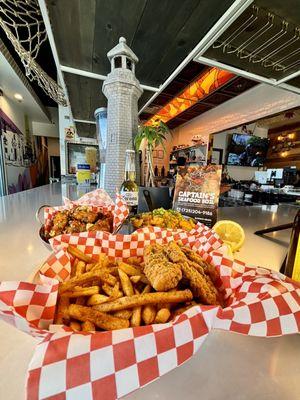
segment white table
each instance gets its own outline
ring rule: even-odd
[[[221,331],[213,331],[200,350],[190,361],[153,383],[128,396],[129,399],[179,399],[192,400],[196,399],[215,400],[223,399],[238,400],[295,400],[300,398],[300,335],[295,335],[272,339],[253,338]],[[38,234],[39,225],[34,216],[36,209],[42,204],[58,205],[62,203],[62,194],[74,199],[83,193],[75,185],[55,183],[39,188],[0,198],[0,280],[25,280],[49,253],[40,241]],[[242,224],[246,232],[246,242],[239,254],[240,259],[275,269],[279,269],[285,254],[289,239],[289,231],[276,232],[270,235],[271,241],[254,235],[253,231],[274,225],[291,222],[297,211],[296,207],[284,205],[277,208],[266,207],[249,207],[223,208],[219,210],[219,219],[232,219]],[[24,387],[27,367],[35,347],[35,340],[0,321],[0,398],[4,400],[18,400],[24,398]]]

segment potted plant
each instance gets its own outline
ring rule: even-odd
[[[146,161],[147,165],[146,176],[146,182],[145,186],[150,187],[155,187],[154,176],[155,178],[153,163],[153,151],[157,146],[161,145],[165,154],[166,151],[164,141],[167,139],[166,136],[171,133],[167,125],[160,121],[156,125],[148,126],[142,125],[140,126],[137,134],[134,138],[134,144],[136,151],[139,151],[143,140],[145,141],[146,149]]]
[[[164,122],[159,121],[157,124],[150,126],[141,125],[136,136],[134,138],[134,146],[137,152],[139,151],[143,141],[145,142],[146,160],[146,165],[145,188],[142,189],[143,194],[151,197],[152,204],[154,208],[164,207],[169,208],[170,199],[168,187],[155,187],[155,178],[153,158],[153,151],[157,146],[161,145],[165,154],[166,150],[164,142],[167,140],[167,135],[171,134],[170,130]],[[146,201],[142,201],[139,207],[139,211],[147,211]]]

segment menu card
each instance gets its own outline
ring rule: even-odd
[[[222,166],[217,165],[197,166],[178,167],[178,170],[175,187],[173,203],[173,209],[202,223],[210,227],[214,225],[217,219],[217,211],[219,198],[221,177],[222,171]]]

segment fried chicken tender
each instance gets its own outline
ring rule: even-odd
[[[167,291],[176,287],[181,279],[182,277],[182,273],[180,265],[174,264],[170,262],[164,252],[164,247],[160,245],[156,244],[154,245],[150,245],[145,248],[144,255],[145,266],[144,269],[144,273],[154,289],[158,291]]]
[[[181,265],[183,274],[184,277],[190,281],[191,288],[194,296],[199,298],[202,302],[206,304],[213,305],[219,304],[217,291],[212,282],[209,276],[208,276],[203,273],[203,275],[201,274],[192,266],[186,262]]]
[[[186,247],[182,247],[182,250],[185,254],[189,260],[189,263],[194,266],[198,271],[200,267],[202,267],[201,271],[199,271],[201,273],[205,272],[204,273],[210,277],[213,282],[214,282],[218,279],[218,275],[215,268],[211,265],[205,261],[200,256],[190,249]]]
[[[170,260],[174,263],[178,263],[180,266],[182,271],[183,277],[190,281],[191,288],[194,296],[199,298],[203,303],[213,305],[218,304],[218,295],[217,291],[212,282],[209,276],[206,275],[200,264],[197,269],[194,262],[190,262],[183,251],[181,249],[175,242],[170,242],[164,249],[165,254],[167,254]]]

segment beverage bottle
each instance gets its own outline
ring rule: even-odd
[[[299,210],[294,220],[292,231],[289,248],[286,261],[284,274],[293,279],[300,282],[300,210]]]
[[[138,192],[139,188],[136,182],[135,154],[135,150],[126,150],[125,169],[125,177],[120,189],[120,193],[123,198],[126,202],[129,208],[130,214],[136,214],[138,205]]]

